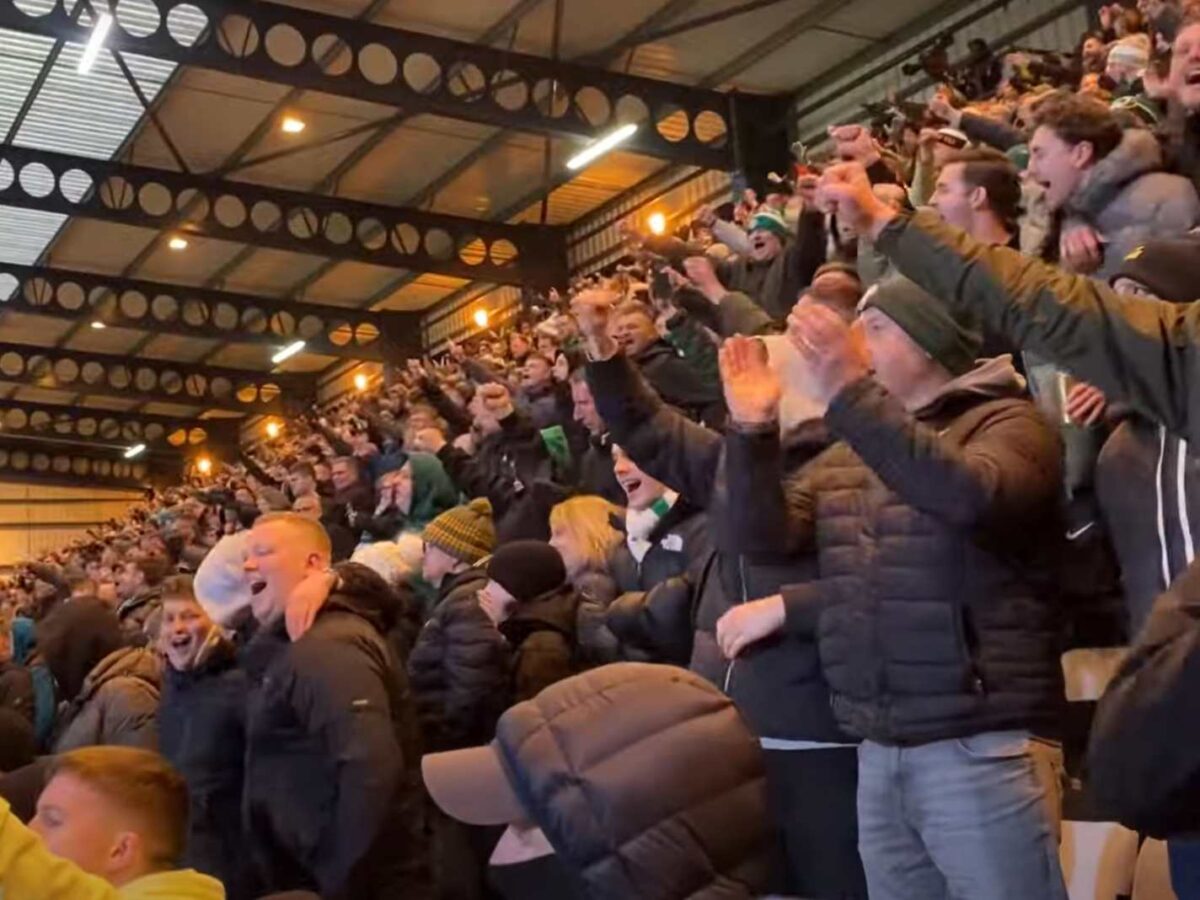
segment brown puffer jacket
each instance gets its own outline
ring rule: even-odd
[[[678,667],[619,662],[558,682],[532,699],[509,710],[499,722],[496,745],[521,800],[569,869],[576,874],[587,900],[742,900],[764,894],[774,846],[768,810],[761,748],[729,699],[703,678]]]
[[[885,744],[916,744],[996,730],[1053,727],[1062,697],[1056,618],[1042,554],[1053,551],[1062,447],[1051,427],[1021,394],[1023,384],[1005,356],[961,376],[915,416],[870,378],[850,384],[832,402],[825,418],[839,441],[796,477],[784,480],[776,433],[733,433],[727,438],[731,496],[755,499],[729,504],[746,554],[789,552],[816,555],[818,578],[783,591],[789,633],[817,636],[822,668],[832,691],[834,714],[849,733]]]
[[[89,745],[118,745],[157,750],[158,742],[157,715],[162,677],[160,660],[156,653],[143,648],[125,647],[110,653],[85,678],[82,690],[72,705],[64,728],[55,744],[55,751],[59,753]]]

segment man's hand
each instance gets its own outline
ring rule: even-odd
[[[769,365],[766,348],[760,340],[742,336],[734,336],[725,341],[719,352],[719,364],[726,401],[732,418],[736,423],[754,425],[777,421],[781,390],[779,378]]]
[[[285,625],[289,637],[293,642],[299,640],[311,627],[317,615],[332,591],[338,577],[334,571],[310,572],[293,590],[287,600],[285,611]]]
[[[706,256],[695,256],[684,259],[684,268],[688,278],[701,293],[714,304],[718,304],[727,292],[717,275],[712,260]]]
[[[812,387],[818,395],[814,399],[827,404],[851,383],[869,374],[869,365],[861,348],[853,339],[849,325],[837,314],[825,306],[805,302],[794,307],[789,317],[787,334],[811,374]]]
[[[961,126],[962,112],[956,109],[943,97],[937,96],[932,99],[928,105],[928,109],[931,114],[938,119],[957,129]]]
[[[1103,261],[1103,241],[1091,225],[1081,224],[1065,230],[1060,237],[1060,258],[1064,265],[1077,274],[1088,274],[1098,269]]]
[[[617,353],[617,346],[608,335],[608,325],[617,300],[617,295],[611,292],[602,290],[586,290],[576,295],[571,301],[571,309],[587,346],[588,354],[595,359],[609,359]]]
[[[897,212],[876,196],[863,166],[856,163],[846,163],[829,167],[822,175],[817,194],[819,204],[821,208],[836,215],[839,223],[852,228],[856,233],[876,238],[886,225],[896,217]]]
[[[444,434],[440,429],[433,427],[419,429],[413,437],[413,450],[417,452],[423,452],[436,455],[444,448],[447,442]]]
[[[466,353],[464,348],[453,340],[448,342],[448,350],[451,358],[458,362],[463,362],[466,358]]]
[[[838,159],[856,162],[865,167],[869,167],[881,158],[878,147],[869,129],[857,124],[832,126],[828,130],[830,138],[835,142]]]
[[[1093,426],[1101,420],[1107,408],[1107,399],[1103,392],[1091,385],[1079,381],[1069,390],[1064,411],[1071,423],[1085,427]]]
[[[716,639],[726,659],[734,659],[748,646],[769,636],[781,629],[785,622],[785,609],[782,596],[778,594],[733,607],[720,618],[716,625]]]
[[[705,227],[711,227],[715,223],[716,217],[712,207],[706,204],[699,209],[693,219],[693,223]]]

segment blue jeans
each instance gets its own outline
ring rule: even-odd
[[[872,900],[1067,900],[1059,859],[1055,820],[1050,811],[1057,796],[1045,777],[1038,745],[1026,731],[988,733],[913,747],[889,747],[865,741],[860,747],[858,801],[859,847]]]
[[[1179,900],[1200,900],[1200,838],[1190,837],[1188,838],[1172,838],[1167,841],[1172,887]]]

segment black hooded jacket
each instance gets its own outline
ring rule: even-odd
[[[245,731],[245,706],[248,682],[245,672],[238,667],[234,646],[219,637],[196,668],[182,672],[166,664],[159,711],[160,751],[186,780],[189,796],[189,830],[184,864],[221,880],[231,900],[257,896],[251,878],[250,860],[246,854],[241,819],[244,777]]]
[[[36,630],[38,649],[58,688],[58,700],[75,700],[82,689],[87,676],[102,659],[123,646],[124,642],[120,625],[116,615],[98,600],[76,599],[62,604],[38,623]]]
[[[289,643],[282,622],[258,634],[247,647],[243,658],[252,683],[248,713],[245,802],[251,849],[265,890],[310,889],[327,898],[424,898],[425,856],[416,723],[404,671],[395,661],[384,635],[393,627],[400,612],[397,599],[380,576],[357,563],[337,566],[339,580],[307,634]]]

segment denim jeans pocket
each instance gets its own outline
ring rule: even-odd
[[[1016,759],[1029,755],[1031,735],[1028,731],[1020,730],[989,732],[958,738],[955,742],[959,750],[971,759],[980,760]]]

